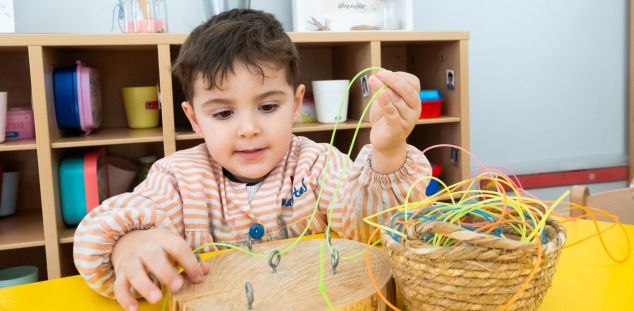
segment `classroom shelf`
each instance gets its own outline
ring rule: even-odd
[[[299,124],[295,124],[293,128],[294,133],[316,132],[325,131],[332,131],[334,128],[334,124],[310,123],[303,123]],[[430,124],[458,123],[462,120],[458,117],[442,116],[437,118],[421,119],[416,122],[417,125]],[[193,132],[183,131],[179,131],[176,135],[176,140],[191,140],[202,139],[202,137]],[[358,120],[352,120],[350,119],[337,125],[337,130],[342,130],[355,129],[358,124]],[[363,129],[366,128],[371,128],[371,122],[362,122],[359,128]]]
[[[33,150],[36,150],[36,143],[34,139],[33,139],[28,140],[6,141],[2,143],[0,143],[0,152],[11,151]]]
[[[11,216],[0,218],[0,250],[6,250],[39,246],[44,246],[44,234],[42,216],[41,210],[37,209],[26,209],[18,212]]]
[[[130,144],[154,142],[159,142],[163,140],[163,133],[161,128],[154,128],[152,129],[103,129],[86,136],[72,137],[62,137],[51,143],[52,148],[70,148],[77,147],[98,146],[109,145]]]
[[[59,239],[59,243],[64,244],[73,243],[73,240],[76,229],[74,228],[67,228],[65,229],[64,229]]]
[[[104,146],[108,155],[135,161],[144,156],[155,155],[160,158],[202,142],[202,138],[193,133],[180,107],[184,98],[178,81],[172,76],[171,69],[187,34],[9,34],[0,34],[0,89],[9,91],[9,107],[32,107],[37,140],[0,143],[0,159],[5,169],[21,171],[18,212],[16,216],[0,219],[0,250],[17,252],[37,246],[45,252],[47,278],[52,279],[76,273],[72,260],[72,245],[75,229],[65,225],[62,219],[58,170],[60,162],[67,157],[80,155],[91,147]],[[408,71],[420,79],[422,89],[439,89],[445,99],[441,118],[420,119],[407,141],[421,150],[440,143],[469,147],[468,43],[469,34],[465,32],[331,32],[289,33],[300,54],[298,82],[304,84],[308,93],[312,90],[311,81],[327,79],[349,79],[364,68],[373,67]],[[54,102],[53,73],[55,69],[73,65],[77,60],[99,71],[102,108],[102,122],[100,128],[88,136],[76,136],[58,128]],[[159,85],[161,105],[160,127],[140,130],[128,129],[120,89],[130,86],[150,86]],[[353,133],[370,96],[365,96],[356,82],[349,92],[348,121],[339,125],[334,145],[341,150],[347,150]],[[443,165],[443,180],[450,184],[469,177],[469,158],[462,154],[458,160],[447,150],[432,150],[427,158]],[[334,124],[295,124],[293,132],[321,143],[329,142]],[[351,155],[355,157],[360,147],[370,142],[370,125],[368,117],[361,123],[358,137]],[[455,70],[455,90],[449,90],[444,86],[446,68]]]

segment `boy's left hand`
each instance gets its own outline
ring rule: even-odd
[[[370,120],[372,124],[370,139],[372,145],[375,151],[387,155],[396,153],[401,150],[406,146],[406,139],[412,131],[420,115],[421,109],[421,103],[419,98],[420,86],[419,79],[414,75],[404,72],[394,72],[387,70],[383,70],[374,75],[369,78],[370,85],[374,92],[378,91],[383,85],[389,86],[382,90],[378,96],[376,101],[370,109]]]

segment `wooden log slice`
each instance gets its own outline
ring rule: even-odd
[[[247,300],[245,292],[245,282],[251,282],[254,295],[253,310],[327,310],[328,307],[319,289],[320,263],[320,245],[324,240],[305,240],[301,241],[287,253],[282,256],[275,274],[268,263],[268,255],[275,250],[281,250],[293,241],[286,240],[254,245],[254,252],[267,254],[267,258],[260,258],[236,251],[230,251],[211,258],[207,261],[211,264],[211,271],[202,284],[192,284],[187,281],[181,290],[170,297],[170,310],[176,311],[185,310],[247,310]],[[363,254],[352,259],[342,258],[366,249],[366,244],[344,239],[332,239],[333,247],[338,250],[341,257],[334,276],[331,267],[331,260],[328,248],[324,244],[324,280],[327,290],[327,294],[333,306],[338,310],[385,310],[386,306],[376,292],[370,280]],[[391,286],[391,273],[387,257],[381,250],[370,248],[370,260],[377,284],[382,290],[383,295],[392,298],[388,293]]]

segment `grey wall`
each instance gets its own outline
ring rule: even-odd
[[[118,1],[112,0],[13,0],[15,9],[16,32],[23,33],[102,33],[119,32],[117,26],[112,32],[113,8]],[[168,26],[170,32],[186,33],[207,19],[207,15],[210,1],[204,0],[165,0],[168,8]],[[251,0],[251,7],[268,11],[272,13],[281,21],[285,28],[291,31],[292,25],[291,0]]]
[[[626,164],[627,156],[627,80],[628,6],[626,0],[414,0],[415,31],[469,31],[471,35],[469,58],[471,125],[471,149],[487,164],[504,166],[517,173],[527,173],[620,165]],[[55,33],[60,32],[111,33],[112,9],[116,1],[96,0],[14,0],[17,32]],[[170,32],[187,32],[207,18],[205,1],[200,0],[167,0]],[[252,0],[252,7],[266,10],[276,15],[288,30],[292,30],[291,0]]]

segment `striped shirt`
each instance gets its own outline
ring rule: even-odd
[[[431,176],[431,167],[425,156],[416,148],[409,145],[405,162],[398,171],[388,174],[373,172],[370,161],[372,148],[369,144],[362,148],[355,163],[335,148],[329,149],[328,144],[317,143],[303,137],[294,137],[288,152],[260,184],[250,201],[247,184],[233,181],[223,174],[223,169],[210,155],[205,144],[177,152],[156,162],[152,167],[147,178],[130,193],[124,193],[106,200],[86,216],[77,228],[74,240],[74,261],[79,272],[91,287],[104,296],[113,297],[114,272],[110,258],[114,245],[121,236],[131,231],[158,227],[167,228],[183,237],[193,248],[212,242],[220,242],[244,245],[251,226],[257,223],[263,225],[265,233],[258,243],[297,236],[308,226],[308,233],[322,233],[327,226],[327,210],[330,214],[331,229],[344,238],[367,241],[372,229],[363,222],[363,217],[404,202],[410,185],[423,176]],[[412,191],[410,201],[423,199],[428,180],[424,178]],[[308,224],[320,191],[321,195],[314,220]],[[335,195],[337,183],[340,174],[343,178]],[[220,248],[207,246],[203,251],[212,251]]]

